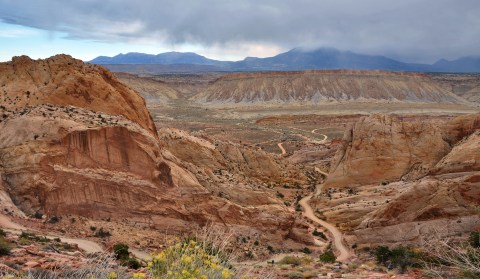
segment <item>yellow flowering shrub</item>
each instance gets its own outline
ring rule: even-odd
[[[152,255],[152,259],[148,264],[148,268],[155,279],[225,279],[234,278],[235,273],[229,266],[227,262],[220,254],[217,249],[212,249],[212,247],[207,245],[203,242],[198,242],[192,239],[172,245],[157,254]]]

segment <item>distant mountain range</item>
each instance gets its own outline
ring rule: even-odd
[[[418,64],[401,62],[384,56],[359,54],[349,51],[342,51],[331,48],[321,48],[313,50],[308,50],[296,48],[287,52],[266,58],[248,57],[241,61],[222,61],[210,59],[192,52],[168,52],[154,55],[139,53],[120,54],[114,57],[100,56],[94,59],[90,63],[104,65],[114,71],[133,71],[137,73],[140,69],[146,72],[165,71],[184,71],[190,65],[198,71],[284,71],[301,70],[346,69],[371,70],[409,71],[418,72],[480,72],[480,57],[469,56],[450,61],[442,59],[433,64]]]

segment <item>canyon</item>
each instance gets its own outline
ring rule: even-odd
[[[111,237],[100,242],[104,248],[122,240],[143,255],[156,249],[165,239],[165,235],[185,235],[208,225],[227,228],[235,234],[231,245],[243,250],[242,260],[265,260],[297,251],[311,251],[316,256],[332,246],[340,262],[356,262],[363,249],[383,245],[420,245],[423,238],[434,232],[447,237],[466,237],[469,233],[480,229],[478,210],[480,203],[480,110],[477,91],[480,81],[476,75],[407,73],[380,71],[333,70],[323,71],[228,73],[219,72],[146,74],[112,73],[103,67],[82,62],[66,55],[58,55],[44,60],[33,60],[23,55],[0,65],[0,214],[14,223],[50,235],[97,241],[88,227],[101,227],[109,230]],[[325,234],[325,240],[314,233],[318,230]]]

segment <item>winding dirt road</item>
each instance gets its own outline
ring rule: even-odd
[[[324,137],[322,140],[318,140],[312,139],[301,134],[294,134],[301,137],[308,141],[318,144],[323,144],[327,141],[328,137],[327,135],[323,134],[319,134],[314,131],[320,130],[318,129],[314,129],[310,132],[313,134],[317,134],[320,135]],[[283,146],[283,142],[281,142],[277,143],[277,145],[280,149],[282,153],[280,154],[282,155],[286,154],[286,151],[284,147]],[[304,132],[309,132],[302,129],[291,127],[287,127],[289,128],[297,130]]]
[[[283,148],[283,143],[278,143],[277,145],[280,149],[282,153],[281,154],[281,155],[285,155],[286,153],[286,151],[284,147]]]
[[[337,256],[337,261],[343,262],[355,255],[351,251],[343,242],[343,235],[335,226],[316,217],[311,207],[308,203],[314,194],[308,196],[301,199],[299,203],[302,207],[304,211],[303,215],[309,219],[325,228],[333,235],[335,248],[341,253]],[[321,191],[321,184],[317,189],[317,193]]]

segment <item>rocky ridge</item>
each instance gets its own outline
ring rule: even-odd
[[[244,105],[287,104],[317,104],[333,102],[404,102],[469,104],[465,100],[439,86],[428,76],[423,74],[373,71],[333,70],[331,71],[274,72],[228,74],[211,83],[209,87],[192,98],[196,102],[214,105]]]
[[[62,55],[43,60],[34,61],[26,57],[16,58],[12,62],[0,64],[3,96],[7,101],[7,105],[1,108],[3,117],[0,123],[0,197],[9,203],[2,203],[1,209],[14,215],[44,214],[50,216],[78,215],[94,219],[105,219],[130,223],[154,229],[168,229],[174,231],[190,231],[193,227],[211,222],[234,228],[237,234],[258,233],[267,238],[272,245],[295,245],[295,241],[311,241],[311,237],[306,237],[306,225],[266,188],[259,177],[272,177],[281,168],[271,155],[264,154],[258,156],[253,152],[243,151],[238,147],[222,151],[204,139],[186,136],[184,143],[195,148],[201,141],[213,155],[209,159],[213,166],[224,164],[218,152],[227,152],[226,157],[240,160],[238,165],[244,167],[233,171],[236,177],[245,176],[248,183],[237,189],[232,182],[221,180],[222,173],[213,173],[212,168],[206,177],[199,173],[208,171],[199,168],[203,165],[188,162],[165,136],[159,142],[157,133],[143,99],[134,91],[123,85],[112,74],[100,67],[84,64],[67,56]],[[224,196],[218,195],[220,186],[229,186],[228,195]],[[249,191],[254,182],[257,191]],[[264,172],[260,165],[270,166]],[[191,148],[193,154],[202,150]],[[232,199],[240,195],[243,199]]]

